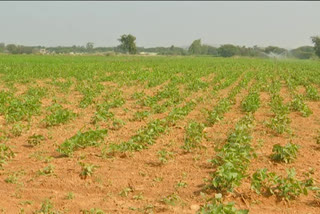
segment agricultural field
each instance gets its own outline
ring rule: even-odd
[[[21,56],[0,55],[0,213],[199,213],[203,214],[216,213],[320,213],[320,62],[308,60],[288,60],[198,57],[80,56]]]

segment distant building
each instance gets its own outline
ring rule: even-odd
[[[154,52],[141,52],[138,54],[146,56],[154,56],[158,54]]]
[[[40,49],[39,52],[41,54],[48,54],[47,50],[45,49]]]

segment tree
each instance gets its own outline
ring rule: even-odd
[[[314,49],[317,56],[320,57],[320,37],[318,36],[313,36],[315,37],[311,37],[312,41],[314,44]]]
[[[5,44],[4,43],[0,43],[0,53],[4,52],[5,50]]]
[[[218,56],[218,48],[207,45],[207,54],[209,55]]]
[[[314,54],[314,48],[311,46],[301,46],[303,47],[299,47],[290,51],[290,53],[293,57],[301,59],[310,59]]]
[[[269,47],[265,48],[264,52],[268,54],[270,53],[281,54],[287,51],[286,49],[274,46],[267,46]]]
[[[202,49],[201,40],[202,39],[197,39],[199,40],[194,40],[190,46],[188,50],[189,53],[192,54],[197,55],[201,54]]]
[[[8,44],[6,47],[7,51],[12,54],[18,54],[18,49],[16,45],[12,44]]]
[[[94,47],[94,43],[93,42],[89,42],[86,44],[86,48],[87,52],[92,52]]]
[[[230,57],[235,55],[238,54],[239,50],[237,47],[231,44],[227,44],[223,45],[218,48],[218,52],[220,56],[225,57]]]
[[[127,35],[125,34],[123,35],[118,39],[121,43],[119,47],[122,51],[127,52],[129,52],[131,54],[136,54],[137,50],[135,41],[136,39],[137,38],[130,34]]]

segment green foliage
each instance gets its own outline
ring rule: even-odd
[[[49,165],[38,171],[38,175],[50,175],[54,174],[54,171],[55,167],[53,165],[49,164]]]
[[[273,147],[273,154],[271,155],[271,159],[275,161],[289,163],[296,159],[297,153],[299,148],[298,145],[290,143],[289,143],[284,146],[282,146],[279,144],[275,144]]]
[[[110,107],[108,103],[101,103],[103,104],[98,104],[96,107],[96,111],[94,115],[91,119],[91,122],[94,124],[98,123],[100,121],[107,121],[113,118],[114,116],[114,114],[113,113],[109,111]]]
[[[59,214],[60,212],[56,210],[55,209],[53,203],[49,200],[51,199],[46,199],[41,205],[41,206],[40,210],[35,211],[36,214]]]
[[[209,112],[208,118],[207,119],[208,125],[212,125],[219,121],[223,119],[225,113],[230,110],[231,105],[230,101],[227,99],[223,99],[219,101],[219,102],[215,107],[213,111]]]
[[[82,179],[86,179],[87,177],[91,177],[96,169],[98,168],[98,166],[91,164],[87,163],[79,162],[79,166],[80,165],[82,169],[80,173],[80,176]]]
[[[62,143],[57,150],[60,153],[67,156],[71,156],[75,150],[92,146],[99,146],[100,144],[104,139],[108,132],[104,129],[99,129],[95,130],[90,130],[86,132],[82,132],[78,131],[77,134]]]
[[[0,169],[2,169],[3,165],[10,159],[14,157],[15,157],[15,153],[12,151],[10,147],[2,143],[0,145]]]
[[[32,116],[40,113],[41,101],[40,103],[39,97],[26,95],[18,98],[12,97],[5,101],[4,111],[5,117],[7,123],[11,123],[20,121],[25,120],[30,120]]]
[[[239,53],[239,49],[235,46],[231,44],[227,44],[223,45],[218,48],[218,52],[220,56],[225,57],[231,57],[238,54]]]
[[[291,106],[292,110],[301,112],[303,117],[307,117],[313,113],[311,110],[304,101],[302,95],[296,95],[292,101],[291,102]]]
[[[13,124],[11,129],[10,132],[13,136],[17,137],[22,135],[23,130],[23,126],[21,122],[20,122]]]
[[[186,132],[185,135],[185,139],[184,146],[182,147],[185,151],[190,152],[191,152],[192,149],[201,147],[201,142],[203,137],[205,137],[204,128],[205,130],[205,125],[201,123],[193,122],[189,122],[185,128]]]
[[[272,94],[270,105],[272,112],[273,112],[277,115],[285,115],[289,113],[289,107],[288,105],[284,105],[283,102],[283,98],[278,94]]]
[[[243,111],[248,112],[255,112],[260,106],[260,101],[259,94],[256,92],[252,92],[242,101],[241,106],[243,110]]]
[[[267,126],[271,128],[271,129],[275,131],[279,134],[281,134],[285,132],[290,132],[290,130],[289,125],[291,121],[290,120],[288,116],[284,114],[277,114],[273,119],[272,117],[271,122],[267,123]]]
[[[211,161],[217,168],[215,172],[211,174],[212,179],[210,183],[210,186],[220,191],[228,191],[232,192],[234,188],[241,184],[242,179],[246,177],[246,171],[249,165],[250,160],[253,156],[252,152],[253,150],[250,145],[251,141],[250,131],[252,127],[254,118],[251,114],[244,117],[237,123],[234,131],[230,133],[228,137],[227,142],[223,147],[217,150],[218,153],[216,158],[212,159]]]
[[[45,140],[45,137],[42,135],[38,135],[34,134],[31,136],[29,136],[27,141],[29,145],[30,144],[32,146],[36,146],[41,144],[41,142]]]
[[[307,99],[315,101],[319,100],[320,98],[317,88],[315,88],[315,87],[311,85],[307,85],[306,88],[306,95]]]
[[[104,214],[106,213],[102,210],[97,208],[92,208],[89,210],[81,210],[81,213],[84,214]]]
[[[148,123],[145,127],[139,130],[137,134],[132,137],[129,141],[123,142],[119,144],[110,144],[110,152],[121,151],[119,152],[132,151],[139,151],[148,148],[148,145],[153,145],[157,137],[158,137],[163,133],[170,127],[175,125],[178,120],[186,116],[195,106],[195,102],[189,102],[182,107],[178,107],[173,109],[166,118],[162,119],[157,119]]]
[[[222,195],[220,194],[216,194],[214,199],[213,199],[202,207],[200,209],[197,213],[198,214],[247,214],[250,212],[247,210],[239,210],[234,207],[235,202],[229,202],[228,204],[224,204],[222,201]]]
[[[202,47],[201,43],[201,39],[197,39],[199,40],[194,40],[190,46],[188,50],[189,54],[192,54],[197,55],[201,54]]]
[[[120,42],[121,43],[119,47],[122,51],[127,52],[131,54],[136,54],[137,50],[135,41],[136,39],[137,38],[130,34],[127,35],[125,34],[123,35],[118,39]]]
[[[313,182],[309,179],[301,181],[295,178],[295,172],[294,168],[287,170],[287,177],[278,176],[274,172],[270,172],[265,168],[256,171],[252,177],[251,188],[256,191],[257,194],[265,193],[275,195],[280,198],[284,199],[288,201],[296,198],[302,194],[307,195],[308,189],[312,189]]]
[[[90,80],[88,81],[84,81],[79,83],[76,87],[79,92],[83,94],[83,97],[79,104],[80,109],[81,108],[85,108],[92,104],[94,102],[94,98],[96,97],[103,91],[104,87],[104,86],[94,80]]]
[[[17,184],[20,176],[25,174],[25,173],[22,169],[21,171],[17,171],[12,173],[13,174],[9,174],[7,178],[5,180],[6,183]]]
[[[158,154],[158,158],[161,164],[166,164],[168,161],[168,159],[173,157],[173,153],[165,150],[161,150],[156,154]]]
[[[175,193],[171,193],[173,194],[167,195],[167,196],[162,198],[161,201],[162,202],[168,205],[174,206],[181,201],[181,198]]]
[[[312,37],[311,38],[311,39],[314,45],[314,49],[317,56],[320,57],[320,37],[318,36],[314,36]]]
[[[65,109],[59,104],[56,103],[54,104],[48,108],[50,114],[46,116],[44,120],[42,121],[46,126],[47,127],[55,126],[60,124],[64,124],[73,119],[76,117],[76,114],[71,111],[67,110],[69,109]]]
[[[135,112],[134,117],[133,115],[132,121],[141,121],[148,117],[150,114],[150,112],[148,111],[137,111],[139,112]]]

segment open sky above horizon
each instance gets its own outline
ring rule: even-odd
[[[121,35],[130,33],[137,37],[137,46],[151,47],[162,46],[189,46],[193,40],[201,38],[203,43],[217,46],[221,44],[232,44],[250,46],[264,46],[273,45],[288,48],[293,48],[305,45],[311,45],[310,36],[320,35],[320,2],[193,2],[63,2],[0,2],[0,27],[1,31],[0,42],[27,45],[60,46],[84,45],[88,42],[94,42],[95,46],[115,46],[119,44],[117,40]]]

